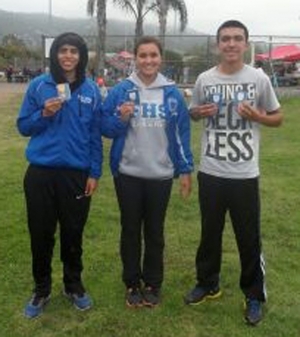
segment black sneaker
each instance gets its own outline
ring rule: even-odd
[[[190,305],[196,305],[203,302],[207,300],[212,300],[216,299],[220,297],[222,293],[219,288],[219,287],[212,288],[208,288],[196,286],[196,287],[189,292],[185,297],[184,300],[185,304]]]
[[[154,307],[160,304],[160,289],[149,286],[147,288],[146,286],[143,292],[143,302],[145,306],[153,308]]]
[[[143,305],[143,297],[139,288],[137,287],[131,287],[133,288],[128,288],[126,294],[126,305],[131,308],[135,308],[142,307]]]
[[[247,324],[252,325],[256,325],[261,321],[262,317],[262,304],[259,300],[255,299],[246,298],[245,301],[245,311],[244,316],[245,314],[245,320]]]
[[[32,297],[28,303],[26,304],[24,312],[25,317],[32,319],[33,318],[39,317],[43,312],[43,310],[46,304],[49,302],[50,298],[50,294],[45,296],[44,295],[40,295],[36,293],[34,293]]]

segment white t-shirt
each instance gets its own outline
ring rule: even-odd
[[[242,69],[233,75],[227,75],[220,73],[216,66],[199,75],[194,88],[192,100],[190,108],[208,102],[213,102],[217,104],[219,108],[217,115],[203,119],[204,127],[202,136],[201,151],[201,157],[199,169],[202,172],[219,177],[240,179],[253,178],[259,176],[259,143],[260,139],[259,128],[259,124],[243,118],[238,114],[237,109],[238,104],[243,101],[248,101],[251,105],[268,113],[277,110],[280,106],[268,77],[265,73],[245,64]]]

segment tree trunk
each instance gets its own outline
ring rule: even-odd
[[[98,0],[97,3],[97,22],[98,30],[97,51],[97,75],[103,76],[104,74],[105,65],[106,43],[106,26],[107,22],[106,15],[106,0]]]
[[[136,21],[135,34],[135,38],[136,42],[142,35],[143,37],[143,17],[142,8],[138,8],[138,11]]]
[[[161,43],[164,51],[165,45],[165,38],[167,23],[167,18],[168,8],[167,1],[165,0],[160,0],[159,5],[158,12],[159,28],[159,32]]]

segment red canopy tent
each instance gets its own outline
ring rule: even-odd
[[[119,57],[126,59],[132,60],[134,57],[135,56],[127,51],[124,50],[118,53]]]
[[[124,70],[130,67],[131,63],[134,58],[134,55],[126,51],[120,51],[122,52],[112,54],[111,56],[107,58],[107,62],[114,67],[120,70]]]
[[[271,53],[256,54],[255,56],[255,60],[257,61],[272,60],[280,60],[288,62],[292,62],[300,60],[300,48],[296,45],[287,45],[283,46],[279,46],[274,48],[269,52]]]

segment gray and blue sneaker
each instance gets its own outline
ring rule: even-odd
[[[79,293],[71,292],[67,292],[65,289],[64,292],[65,296],[67,296],[73,304],[75,308],[81,311],[84,311],[90,309],[92,306],[92,301],[89,295],[85,292],[77,292]]]
[[[46,304],[49,302],[50,298],[50,294],[46,296],[35,293],[33,295],[27,304],[26,304],[24,312],[25,317],[31,319],[39,317],[43,312],[43,310]]]

